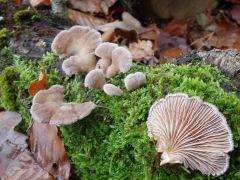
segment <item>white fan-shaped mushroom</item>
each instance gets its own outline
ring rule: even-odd
[[[131,68],[132,62],[132,56],[128,49],[122,47],[118,47],[118,45],[113,43],[103,42],[105,43],[101,43],[97,48],[96,47],[95,54],[101,58],[98,62],[96,67],[102,69],[105,74],[106,77],[108,78],[112,77],[121,72],[125,72],[129,70]]]
[[[64,61],[63,65],[63,69],[68,75],[77,74],[86,74],[96,66],[96,59],[94,55],[94,51],[98,45],[102,42],[101,35],[98,31],[89,27],[83,26],[74,26],[68,30],[61,31],[54,39],[51,48],[52,46],[52,51],[56,53],[62,58],[69,58]]]
[[[128,91],[132,91],[136,89],[145,84],[146,80],[145,74],[141,72],[138,72],[130,74],[124,79],[125,88],[126,87]]]
[[[105,84],[103,87],[104,92],[108,95],[111,96],[121,96],[123,93],[123,91],[118,87],[112,84]]]
[[[202,102],[199,98],[195,97],[190,98],[185,94],[171,94],[153,104],[149,112],[147,123],[149,137],[150,137],[157,141],[157,146],[156,148],[158,152],[162,152],[161,161],[161,165],[168,163],[183,163],[185,167],[187,167],[200,170],[203,174],[211,175],[218,175],[222,174],[227,170],[229,162],[229,157],[227,153],[233,149],[233,143],[231,130],[227,124],[225,117],[221,114],[215,106],[209,103]]]
[[[87,102],[79,104],[73,103],[65,103],[64,100],[64,87],[60,85],[55,85],[53,86],[47,90],[42,90],[40,91],[34,96],[32,104],[30,111],[32,116],[35,121],[42,123],[46,123],[58,125],[65,124],[70,124],[75,122],[89,115],[93,109],[95,109],[96,105],[92,102]]]
[[[85,87],[92,88],[102,89],[104,84],[105,84],[105,77],[103,71],[100,69],[95,69],[91,71],[86,75],[84,83]]]

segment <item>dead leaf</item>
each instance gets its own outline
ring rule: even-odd
[[[129,31],[134,30],[138,33],[136,34],[142,33],[144,29],[141,24],[137,19],[127,12],[123,12],[121,16],[122,16],[122,21],[118,20],[116,20],[113,22],[108,23],[103,25],[97,26],[96,25],[96,29],[100,31],[105,32],[112,30],[113,31],[117,28],[124,30],[125,30]]]
[[[222,21],[217,24],[218,26],[216,34],[217,38],[216,44],[215,46],[216,48],[225,49],[232,48],[240,50],[240,28],[237,26],[229,22],[225,21]]]
[[[154,24],[149,24],[144,30],[143,32],[139,34],[139,39],[144,40],[152,40],[154,43],[154,51],[159,49],[160,47],[160,28],[158,28],[156,24],[152,23]]]
[[[159,50],[162,51],[167,49],[174,48],[187,49],[188,47],[186,39],[184,38],[174,36],[170,36],[168,33],[162,32],[161,31],[160,38],[160,46]]]
[[[240,4],[240,0],[226,0],[234,4]]]
[[[176,48],[171,48],[164,50],[160,52],[161,59],[167,59],[167,62],[171,61],[171,59],[173,59],[183,55],[185,52],[186,54],[186,49]]]
[[[38,81],[34,82],[31,83],[29,87],[29,94],[32,96],[34,96],[38,91],[43,90],[48,88],[48,83],[47,76],[45,72],[40,72],[39,79]]]
[[[164,31],[171,35],[172,36],[177,36],[181,37],[186,36],[187,32],[188,24],[189,23],[188,20],[182,19],[174,19],[168,23],[163,29],[163,31]]]
[[[234,20],[239,24],[240,24],[240,5],[235,5],[231,8],[230,13],[231,15]]]
[[[35,7],[43,5],[50,6],[51,5],[51,1],[49,0],[31,0],[29,1],[32,6]]]
[[[121,44],[119,43],[123,44],[128,45],[128,44],[133,42],[137,42],[137,32],[134,30],[125,30],[117,28],[114,31],[114,38],[113,42],[117,43]],[[122,43],[121,41],[121,40],[126,42]],[[119,40],[120,38],[120,41]]]
[[[55,177],[55,179],[68,179],[70,174],[70,162],[68,158],[62,141],[58,135],[58,131],[56,126],[54,125],[44,124],[33,121],[33,123],[29,131],[28,132],[30,144],[31,151],[33,152],[34,156],[37,161],[43,168],[45,170]]]
[[[107,23],[108,22],[104,19],[93,16],[89,14],[83,13],[79,11],[71,10],[73,9],[68,9],[68,15],[69,19],[75,23],[80,25],[83,26],[88,26],[92,28],[95,28],[97,26],[103,25]]]
[[[21,117],[18,113],[5,111],[0,113],[0,117],[1,129],[0,127],[1,140],[5,139],[5,141],[1,141],[0,146],[0,176],[2,180],[6,180],[12,179],[10,180],[29,179],[41,179],[46,180],[53,179],[51,175],[49,175],[47,171],[43,170],[36,162],[33,157],[32,153],[27,150],[28,145],[26,141],[27,137],[24,135],[13,130],[16,125],[21,121]],[[8,135],[4,135],[4,139],[2,136],[4,133]]]
[[[136,44],[136,42],[129,44],[129,48],[128,48],[131,53],[132,53],[133,59],[133,60],[137,61],[148,60],[152,59],[154,55],[153,46],[152,42],[148,40],[147,41],[145,40],[140,40],[142,41],[139,40]]]
[[[105,1],[99,0],[69,0],[70,4],[72,5],[74,9],[78,9],[84,12],[97,13],[104,13],[106,16],[108,13],[109,8],[118,0],[103,0]]]

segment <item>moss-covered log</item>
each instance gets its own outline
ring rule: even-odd
[[[81,78],[70,78],[63,75],[56,68],[55,56],[50,54],[41,61],[35,62],[18,59],[15,60],[15,66],[20,74],[20,79],[16,81],[13,85],[17,90],[17,101],[22,103],[25,109],[18,108],[27,123],[31,118],[26,110],[28,105],[32,100],[22,92],[27,92],[29,83],[36,80],[41,69],[45,70],[49,77],[49,85],[58,84],[64,85],[65,89],[65,99],[69,102],[82,102],[90,100],[94,101],[98,106],[90,116],[72,125],[60,127],[60,132],[68,151],[73,167],[73,175],[80,179],[161,179],[165,180],[194,179],[220,179],[218,178],[203,176],[199,171],[191,171],[185,168],[181,165],[159,167],[160,157],[155,150],[154,143],[148,138],[146,126],[146,118],[150,107],[152,103],[169,93],[180,92],[184,92],[191,96],[199,96],[205,101],[212,103],[218,107],[221,112],[225,115],[233,133],[235,147],[234,151],[230,154],[231,158],[229,170],[219,178],[222,179],[226,177],[232,179],[239,179],[240,170],[240,133],[239,129],[240,125],[240,102],[235,93],[227,93],[221,88],[220,84],[224,83],[231,86],[230,80],[223,76],[218,69],[205,64],[195,64],[178,66],[167,64],[154,67],[148,67],[135,64],[129,73],[139,71],[145,72],[147,79],[147,84],[133,92],[128,92],[124,87],[122,80],[127,74],[121,74],[108,81],[119,86],[124,90],[123,96],[119,97],[111,97],[99,90],[91,90],[84,88]]]

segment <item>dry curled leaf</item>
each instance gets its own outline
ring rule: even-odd
[[[43,72],[40,72],[39,76],[39,80],[35,82],[32,82],[29,87],[29,94],[32,96],[34,96],[38,91],[43,90],[48,88],[48,81],[46,73],[42,71]]]
[[[31,0],[29,1],[32,6],[34,7],[43,5],[47,5],[47,6],[51,5],[51,1],[49,0]]]
[[[160,30],[157,26],[156,24],[149,24],[151,25],[147,25],[149,26],[145,28],[143,32],[139,34],[139,39],[148,40],[152,40],[154,43],[154,51],[159,49],[160,47]]]
[[[33,151],[34,156],[37,161],[44,169],[45,170],[51,174],[57,179],[68,179],[70,174],[70,162],[67,155],[65,150],[64,145],[61,139],[58,135],[58,131],[56,126],[54,125],[45,124],[34,121],[29,131],[28,132],[30,142],[30,146],[32,153]]]
[[[118,0],[103,0],[105,1],[99,0],[69,0],[70,4],[72,5],[74,9],[78,9],[84,12],[97,13],[104,13],[106,16],[108,13],[109,8]]]
[[[27,150],[28,145],[26,141],[27,137],[24,135],[13,130],[16,125],[21,121],[21,117],[18,113],[5,111],[6,112],[0,112],[0,133],[1,137],[0,146],[0,176],[2,180],[7,180],[12,179],[10,180],[29,179],[37,179],[46,180],[53,179],[53,177],[39,165],[35,160],[32,153]]]
[[[240,24],[240,5],[235,5],[231,8],[230,12],[233,19],[239,24]]]
[[[68,9],[68,16],[70,20],[79,25],[84,26],[88,26],[92,28],[96,28],[94,27],[99,26],[107,23],[108,22],[104,19],[93,16],[89,14],[83,13],[82,12],[70,9]]]
[[[172,61],[170,60],[178,57],[182,55],[186,52],[186,49],[176,48],[168,48],[170,49],[166,49],[162,51],[160,51],[160,56],[163,61],[164,59],[168,61],[166,62]]]
[[[168,23],[163,29],[163,31],[167,32],[168,33],[172,36],[185,36],[187,33],[188,21],[184,19],[174,19]]]
[[[128,48],[131,53],[132,53],[133,59],[133,60],[138,61],[145,60],[149,60],[154,56],[153,45],[151,41],[147,40],[148,41],[144,40],[140,40],[136,43],[133,43],[129,44],[129,48]]]

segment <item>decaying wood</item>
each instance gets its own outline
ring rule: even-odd
[[[179,65],[182,64],[186,64],[195,61],[202,61],[217,67],[226,75],[231,78],[235,80],[237,86],[240,86],[240,53],[236,50],[224,50],[214,49],[210,51],[192,51],[183,56],[180,57],[175,60],[175,63]]]

